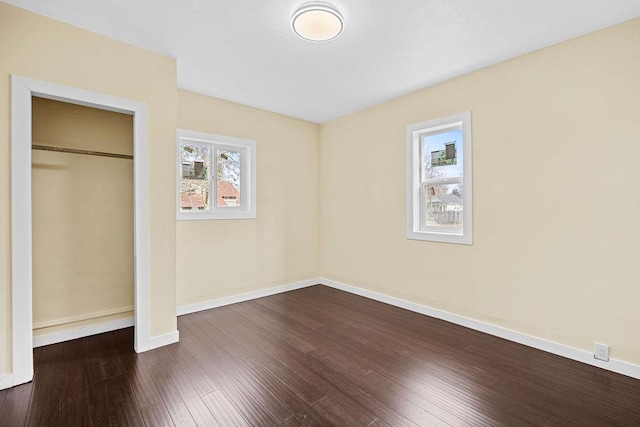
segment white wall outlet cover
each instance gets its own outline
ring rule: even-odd
[[[596,342],[594,346],[594,358],[597,359],[605,361],[609,361],[609,346],[606,344],[598,343]]]

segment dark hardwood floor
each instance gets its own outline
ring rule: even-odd
[[[132,350],[133,332],[131,328],[35,349],[35,381],[0,392],[0,426],[143,426],[224,426],[267,425],[304,426],[528,425],[579,426],[640,425],[640,380],[635,380],[461,327],[322,286],[313,287],[179,317],[180,343],[137,355]]]

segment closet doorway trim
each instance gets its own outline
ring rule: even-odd
[[[149,286],[148,171],[147,146],[148,142],[147,119],[147,106],[143,103],[24,77],[12,75],[11,109],[11,193],[12,261],[12,372],[14,385],[30,382],[33,377],[32,292],[32,200],[31,177],[32,113],[32,96],[133,115],[134,125],[133,145],[134,151],[134,223],[135,285],[134,346],[137,353],[151,348],[149,317]]]

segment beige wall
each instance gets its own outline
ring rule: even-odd
[[[316,124],[184,91],[178,91],[178,126],[185,129],[255,140],[257,147],[257,218],[239,220],[177,221],[177,301],[179,306],[252,291],[319,276],[318,234],[318,128]]]
[[[640,201],[634,189],[640,175],[640,20],[636,19],[397,99],[321,126],[321,272],[330,278],[590,351],[595,340],[610,344],[612,357],[640,364],[640,308],[638,245],[640,238]],[[474,246],[414,241],[405,239],[405,130],[407,125],[468,110],[473,111]]]
[[[175,330],[175,306],[190,304],[315,277],[320,275],[591,351],[593,340],[610,343],[612,357],[640,364],[640,340],[638,336],[640,288],[636,283],[640,268],[635,255],[640,227],[635,221],[640,203],[629,188],[639,177],[634,163],[640,152],[640,19],[522,57],[424,90],[320,126],[314,124],[176,89],[176,61],[0,3],[0,268],[0,375],[11,371],[10,110],[10,77],[11,73],[144,102],[149,107],[151,336]],[[474,194],[474,245],[468,246],[406,240],[405,236],[405,131],[406,125],[467,110],[473,110]],[[256,140],[258,165],[258,219],[252,220],[175,221],[175,127]]]
[[[107,314],[112,319],[115,312],[121,317],[133,316],[134,288],[133,205],[133,160],[126,159],[32,150],[32,189],[33,319],[34,335],[49,333],[52,326],[78,327],[78,322],[93,318],[93,322],[102,322]],[[133,116],[39,98],[33,98],[32,139],[34,144],[49,146],[133,155]],[[64,328],[56,327],[56,332]]]
[[[175,60],[156,54],[0,3],[0,112],[0,375],[11,371],[11,268],[10,211],[10,73],[147,103],[148,108],[149,156],[150,181],[148,198],[150,207],[150,320],[152,337],[176,330],[175,303],[175,140],[177,97]]]

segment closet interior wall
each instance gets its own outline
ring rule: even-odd
[[[133,316],[134,298],[133,161],[129,158],[117,158],[67,152],[32,149],[33,256],[33,318],[34,336],[42,335]],[[133,116],[45,99],[33,97],[33,145],[94,152],[102,152],[133,155]]]

